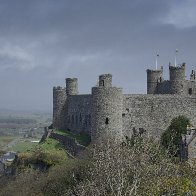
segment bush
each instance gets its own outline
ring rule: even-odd
[[[196,177],[196,170],[195,166],[192,168],[185,164],[179,163],[175,164],[167,154],[162,150],[161,146],[152,139],[144,138],[143,140],[135,138],[134,145],[127,143],[123,146],[113,141],[106,140],[93,143],[89,146],[88,150],[80,154],[81,159],[68,159],[63,165],[59,166],[50,167],[47,173],[45,173],[32,170],[22,173],[16,177],[16,179],[10,182],[5,186],[0,189],[0,195],[21,195],[44,195],[50,196],[57,195],[65,195],[69,196],[73,195],[88,196],[100,196],[104,195],[111,196],[146,195],[196,195],[195,181]],[[26,154],[24,157],[28,157]]]
[[[190,121],[187,117],[183,116],[180,116],[173,119],[172,120],[170,125],[166,131],[162,134],[161,139],[161,144],[169,151],[171,155],[177,156],[179,155],[179,151],[180,143],[182,138],[182,134],[186,134],[187,129],[187,125],[190,125]]]
[[[181,165],[177,164],[174,164],[167,154],[163,151],[161,147],[151,139],[144,138],[143,140],[140,139],[135,141],[134,145],[120,146],[110,141],[98,142],[92,150],[92,162],[86,174],[86,178],[77,185],[74,190],[75,195],[86,196],[95,195],[99,196],[103,195],[112,196],[122,195],[126,196],[131,195],[172,195],[175,193],[178,195],[184,195],[186,194],[195,195],[195,191],[194,181],[196,177],[195,168],[193,170],[186,166],[187,170],[181,169]],[[68,195],[74,195],[72,190]]]

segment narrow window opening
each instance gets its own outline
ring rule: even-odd
[[[74,115],[72,115],[72,124],[74,124]]]
[[[106,117],[105,124],[109,124],[109,119],[107,118]]]
[[[91,125],[91,115],[89,115],[89,125]]]
[[[88,115],[86,115],[85,118],[85,126],[86,128],[88,124],[87,123],[88,119]]]
[[[122,117],[125,117],[125,113],[124,114],[123,112]]]
[[[101,81],[102,86],[104,86],[104,80]]]
[[[192,88],[189,88],[189,95],[192,95]]]
[[[80,123],[82,123],[82,115],[80,113]]]

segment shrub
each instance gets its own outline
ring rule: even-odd
[[[187,129],[187,125],[190,125],[190,121],[187,117],[183,116],[180,116],[173,119],[172,120],[170,125],[166,131],[162,134],[161,139],[161,143],[170,153],[170,154],[175,156],[179,155],[179,148],[181,140],[182,134],[185,134]]]

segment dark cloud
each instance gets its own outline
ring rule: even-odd
[[[145,93],[146,89],[146,74],[145,69],[154,67],[155,56],[156,52],[160,52],[159,64],[164,66],[166,71],[169,60],[173,62],[175,49],[179,48],[178,62],[186,61],[188,65],[187,69],[194,68],[195,56],[194,52],[196,47],[194,36],[196,32],[195,11],[196,3],[192,0],[183,1],[181,0],[120,0],[41,0],[19,0],[15,1],[9,0],[0,0],[0,86],[1,90],[0,103],[0,108],[3,107],[19,109],[52,109],[52,85],[64,85],[64,77],[79,77],[79,82],[80,92],[85,93],[89,93],[92,87],[96,82],[99,74],[111,72],[114,76],[114,84],[123,87],[125,93]]]

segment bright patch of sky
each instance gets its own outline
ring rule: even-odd
[[[162,22],[166,24],[170,24],[174,25],[179,28],[188,28],[195,27],[196,25],[196,1],[194,0],[182,0],[184,1],[178,0],[180,1],[176,1],[176,3],[172,5],[169,11],[165,17],[161,19]]]

